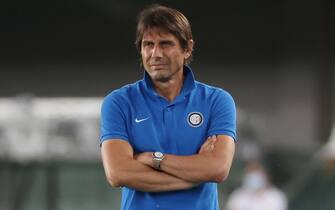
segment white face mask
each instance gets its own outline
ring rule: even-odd
[[[267,181],[265,175],[263,173],[259,172],[248,172],[250,173],[246,174],[243,180],[243,186],[248,189],[251,190],[258,190],[265,187],[267,185]]]

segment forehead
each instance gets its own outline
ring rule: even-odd
[[[159,28],[155,27],[153,28],[149,28],[144,31],[142,40],[169,40],[178,42],[178,38],[177,40],[176,36],[164,29]]]

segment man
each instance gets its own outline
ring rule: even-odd
[[[252,162],[247,163],[242,183],[242,186],[232,192],[231,196],[227,199],[227,210],[288,210],[288,203],[286,195],[279,189],[271,184],[268,173],[261,163],[252,161]]]
[[[193,40],[190,24],[184,15],[173,9],[158,5],[153,5],[140,12],[137,30],[136,45],[141,55],[145,73],[143,79],[135,83],[127,85],[109,94],[104,100],[101,111],[101,147],[102,159],[107,179],[113,187],[122,187],[122,193],[121,210],[148,210],[157,209],[190,210],[218,210],[217,183],[224,181],[227,177],[232,163],[235,147],[236,131],[235,133],[236,121],[235,106],[232,97],[224,90],[206,85],[195,80],[191,68],[187,65],[191,59],[193,47]]]

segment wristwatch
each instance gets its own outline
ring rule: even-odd
[[[158,170],[160,169],[160,164],[161,162],[164,158],[165,157],[163,153],[161,152],[153,152],[152,157],[153,155],[154,168]]]

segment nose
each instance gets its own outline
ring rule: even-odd
[[[162,57],[162,50],[160,46],[159,45],[155,45],[152,50],[152,55],[150,55],[154,58],[157,58]]]

